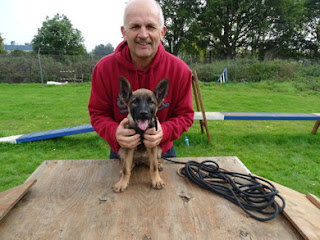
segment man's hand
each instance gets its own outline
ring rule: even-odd
[[[121,147],[126,148],[134,148],[138,146],[141,142],[140,135],[138,134],[135,133],[137,132],[133,129],[127,129],[126,130],[125,125],[129,123],[129,119],[128,118],[124,118],[120,123],[116,130],[116,138]]]
[[[161,141],[163,136],[163,133],[161,125],[157,119],[158,130],[156,132],[155,128],[151,128],[146,130],[143,136],[144,138],[143,142],[146,147],[151,148],[152,148],[160,144]]]

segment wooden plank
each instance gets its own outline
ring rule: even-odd
[[[31,190],[0,223],[0,239],[97,239],[219,239],[303,239],[282,214],[272,221],[266,222],[259,222],[247,216],[240,208],[221,197],[200,188],[177,174],[177,170],[182,166],[166,162],[161,175],[166,184],[164,190],[153,190],[150,185],[147,168],[142,166],[134,169],[132,173],[129,187],[124,193],[115,193],[110,189],[119,176],[120,165],[117,160],[53,160],[44,162],[29,178],[37,178],[38,182]],[[247,172],[236,157],[212,157],[210,158],[199,158],[177,159],[185,161],[190,160],[215,160],[219,165],[232,171]]]
[[[313,113],[277,113],[257,112],[221,112],[224,116],[224,120],[279,120],[285,120],[289,121],[296,120],[294,121],[309,120],[319,120],[319,116]]]
[[[272,181],[268,180],[274,185],[286,202],[286,206],[284,210],[284,214],[287,218],[303,237],[304,239],[313,240],[320,240],[320,209],[314,204],[308,200],[307,196],[303,194],[281,185]],[[282,205],[281,199],[276,198],[277,204]]]
[[[27,192],[35,183],[38,180],[34,179],[32,180],[27,181],[23,184],[18,186],[0,193],[0,221],[17,203]]]
[[[205,112],[207,120],[224,120],[224,115],[218,112]],[[203,119],[203,115],[202,112],[195,112],[194,115],[194,120],[201,120]]]
[[[300,121],[307,120],[305,121],[319,120],[320,118],[320,114],[316,113],[276,113],[256,112],[205,112],[205,113],[207,120],[285,120],[289,121],[293,120]],[[202,113],[200,112],[195,112],[194,117],[195,120],[202,120]]]
[[[314,195],[310,193],[309,192],[306,196],[308,200],[312,202],[319,210],[320,208],[320,199]]]
[[[4,137],[0,138],[0,142],[15,143],[13,144],[18,143],[15,141],[23,135],[13,135],[15,136]]]
[[[46,131],[31,133],[22,135],[22,136],[17,139],[16,140],[17,143],[20,143],[34,141],[42,140],[59,137],[83,133],[90,132],[94,131],[90,123],[87,125],[83,125],[74,127],[64,128]]]

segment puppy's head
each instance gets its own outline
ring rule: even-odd
[[[133,92],[130,84],[128,80],[124,77],[120,77],[120,86],[121,100],[127,105],[129,113],[129,120],[133,121],[138,128],[143,131],[147,129],[150,125],[155,116],[159,106],[161,105],[164,99],[168,92],[169,83],[169,79],[164,79],[160,81],[153,92],[147,89],[139,89]]]

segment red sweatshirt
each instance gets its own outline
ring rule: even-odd
[[[126,77],[129,81],[133,91],[140,88],[146,88],[153,91],[158,83],[164,78],[169,78],[169,90],[163,104],[158,109],[157,116],[162,127],[163,131],[163,137],[160,144],[163,153],[167,152],[173,145],[172,141],[177,139],[192,125],[194,114],[192,102],[192,73],[186,64],[181,60],[165,51],[164,47],[160,43],[156,56],[150,65],[146,70],[142,70],[132,65],[129,48],[126,42],[122,42],[116,49],[114,53],[104,57],[97,64],[93,72],[91,94],[88,107],[93,128],[99,136],[105,139],[113,150],[117,153],[120,147],[115,136],[116,129],[121,121],[128,115],[126,106],[119,100],[119,80],[120,76]]]

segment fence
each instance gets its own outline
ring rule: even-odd
[[[71,56],[61,55],[42,55],[38,56],[37,54],[25,54],[18,56],[8,54],[0,55],[0,83],[45,83],[49,81],[60,81],[64,76],[63,71],[74,71],[74,74],[81,77],[85,81],[90,81],[93,68],[100,59],[101,57],[86,55],[75,55]]]

